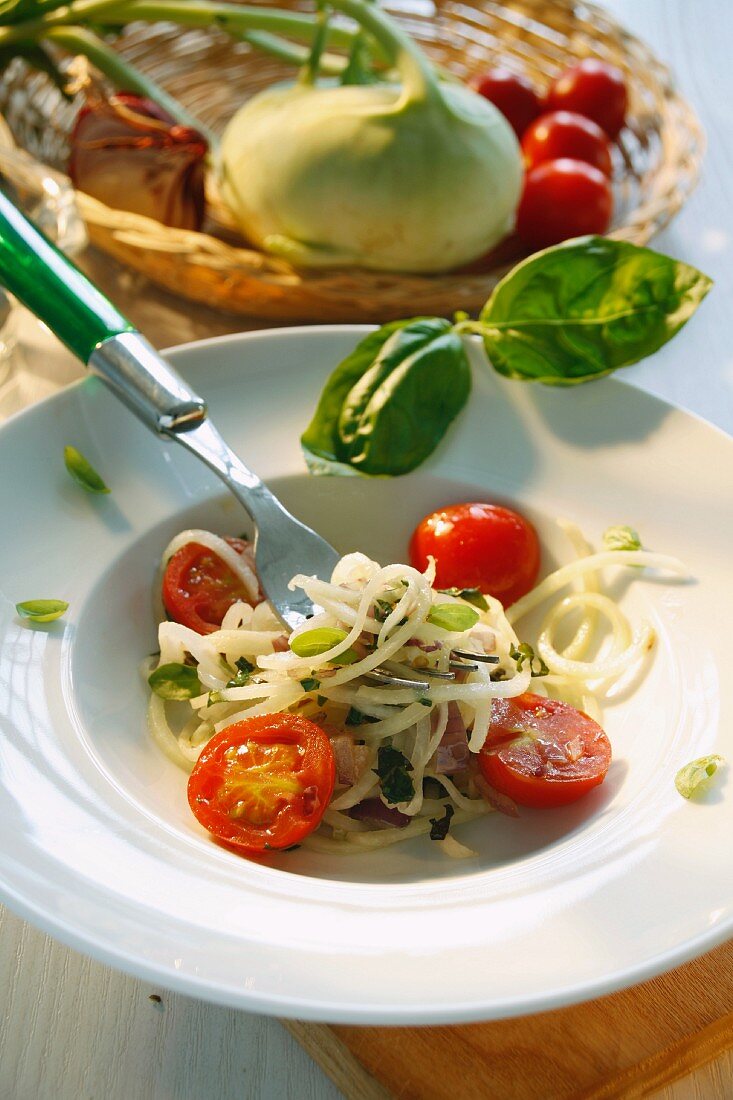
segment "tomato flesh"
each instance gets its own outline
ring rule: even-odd
[[[543,114],[530,125],[522,138],[521,147],[527,168],[532,168],[541,163],[562,158],[569,158],[591,164],[609,178],[612,173],[610,143],[604,131],[592,120],[571,111],[556,111]]]
[[[185,545],[172,556],[166,566],[162,588],[163,604],[171,618],[201,634],[208,634],[219,629],[225,614],[234,603],[240,601],[253,602],[240,579],[216,553],[200,544],[193,542]],[[227,538],[227,542],[254,567],[253,556],[248,543],[238,538]]]
[[[523,806],[545,808],[566,805],[582,797],[604,780],[611,760],[611,746],[602,728],[586,714],[567,704],[529,693],[513,698],[494,701],[488,738],[478,758],[481,771],[488,783],[501,793]]]
[[[436,588],[475,588],[498,599],[507,607],[531,589],[536,581],[540,563],[540,547],[536,531],[527,519],[511,509],[485,502],[471,502],[448,506],[423,518],[417,526],[411,538],[409,553],[411,563],[416,569],[425,570],[430,555],[436,560]]]
[[[189,805],[196,818],[208,831],[228,844],[249,853],[259,853],[272,849],[282,849],[298,843],[318,826],[332,794],[335,780],[334,754],[327,734],[310,720],[286,712],[245,719],[228,727],[213,737],[203,750],[190,776],[188,787]]]
[[[517,213],[516,226],[519,236],[531,248],[545,248],[568,239],[588,234],[604,234],[609,227],[613,209],[613,197],[609,180],[600,170],[583,161],[570,158],[560,158],[541,163],[527,172]]]
[[[548,110],[564,110],[576,112],[596,122],[612,140],[616,137],[624,124],[628,103],[628,93],[623,73],[617,67],[598,60],[588,58],[563,72],[550,88],[547,95],[546,104]]]

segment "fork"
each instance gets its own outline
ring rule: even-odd
[[[237,498],[253,522],[255,564],[262,590],[285,625],[292,630],[314,614],[316,606],[302,590],[290,591],[287,582],[298,572],[329,579],[340,555],[327,541],[295,517],[229,447],[209,417],[205,402],[82,272],[25,217],[0,190],[0,282],[38,318],[155,434],[177,442],[207,465]],[[403,674],[411,670],[404,666],[397,670],[377,669],[367,676],[381,684],[427,690],[430,682]],[[455,674],[420,669],[420,674],[453,679]],[[469,668],[466,662],[453,653],[451,668]],[[459,654],[461,658],[499,661],[467,652]]]

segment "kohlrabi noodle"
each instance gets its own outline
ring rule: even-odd
[[[337,763],[337,786],[319,829],[303,842],[310,847],[339,852],[368,851],[428,832],[449,804],[452,808],[451,835],[437,842],[451,856],[472,854],[452,836],[452,828],[491,810],[475,768],[445,766],[446,733],[457,726],[471,755],[480,752],[489,730],[493,700],[531,691],[559,698],[598,718],[601,698],[638,667],[655,642],[650,623],[631,623],[619,606],[601,590],[601,574],[614,567],[647,567],[682,576],[686,570],[676,559],[636,549],[593,552],[575,525],[563,524],[577,559],[558,569],[505,612],[499,601],[486,596],[486,609],[471,607],[471,625],[465,630],[450,630],[430,620],[437,606],[470,607],[464,600],[433,589],[433,563],[423,574],[404,564],[381,566],[358,552],[339,560],[329,582],[298,574],[290,584],[305,591],[320,611],[289,637],[268,604],[235,603],[226,613],[219,630],[204,636],[173,621],[159,626],[160,665],[194,660],[203,692],[185,703],[171,704],[152,694],[148,720],[154,740],[173,762],[189,771],[212,735],[243,718],[290,710],[328,729]],[[408,802],[387,803],[375,768],[380,747],[391,744],[408,760],[415,794]],[[219,555],[254,595],[258,581],[244,561],[224,540],[209,532],[191,529],[176,537],[164,552],[164,563],[182,546],[194,540]],[[413,819],[402,827],[377,827],[349,814],[365,800],[377,800]],[[516,624],[544,604],[547,608],[532,643],[545,668],[518,657]],[[335,644],[315,656],[298,656],[298,637],[319,629],[337,631]],[[454,650],[496,657],[496,664],[477,661],[454,679],[446,678]],[[415,687],[382,685],[365,676],[379,669],[415,682]],[[246,683],[232,687],[238,660],[252,667]]]

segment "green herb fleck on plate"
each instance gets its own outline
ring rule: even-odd
[[[679,770],[675,778],[675,785],[678,791],[684,798],[689,799],[700,788],[704,789],[704,785],[716,772],[721,765],[725,762],[722,756],[716,754],[712,754],[697,759],[689,763]]]
[[[22,617],[38,623],[45,623],[57,620],[65,613],[70,605],[65,601],[53,599],[35,599],[16,604],[16,611]]]
[[[66,468],[73,479],[88,492],[100,494],[109,494],[110,490],[100,475],[79,450],[68,444],[64,449],[64,460]]]

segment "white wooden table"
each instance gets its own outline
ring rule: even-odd
[[[337,1099],[341,1094],[276,1021],[197,1002],[122,975],[66,949],[7,912],[0,911],[0,1100],[230,1100]],[[716,279],[716,287],[696,319],[673,345],[626,374],[634,383],[698,413],[733,434],[733,106],[733,0],[606,0],[606,6],[669,62],[685,95],[694,103],[708,132],[709,148],[701,186],[671,228],[655,241],[655,247],[695,264]],[[40,326],[26,316],[19,325],[25,365],[0,391],[0,418],[78,377],[81,371]],[[123,294],[113,288],[120,306],[162,346],[243,328],[236,320],[203,310],[181,313],[174,298],[148,290],[139,298],[139,281],[131,279]],[[667,1100],[709,1100],[733,1096],[733,1056],[728,1056],[659,1094]],[[112,292],[111,264],[93,259],[90,271]],[[151,993],[161,995],[161,1004],[149,1000]]]

